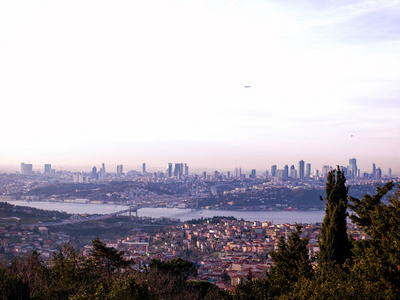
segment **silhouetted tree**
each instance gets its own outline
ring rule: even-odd
[[[271,294],[276,295],[287,292],[291,286],[303,278],[311,278],[313,274],[311,263],[308,253],[307,247],[309,240],[306,238],[300,238],[302,225],[296,224],[296,230],[289,236],[287,243],[282,235],[280,238],[277,251],[270,254],[274,262],[274,263],[268,275],[271,286]]]
[[[352,204],[350,208],[354,213],[350,215],[351,220],[356,224],[363,228],[369,238],[359,241],[355,241],[353,251],[355,256],[354,261],[353,270],[360,278],[360,280],[379,283],[381,288],[391,293],[394,298],[400,299],[400,198],[400,185],[398,185],[394,195],[387,198],[388,201],[384,201],[384,198],[394,186],[394,182],[388,182],[383,187],[378,185],[376,194],[372,196],[365,194],[361,200],[350,197]]]
[[[347,198],[348,188],[345,184],[346,180],[342,171],[337,166],[337,170],[333,170],[328,173],[326,187],[326,203],[325,216],[322,225],[320,238],[319,242],[320,252],[318,256],[318,262],[321,270],[326,270],[332,267],[342,267],[346,260],[350,258],[351,248],[347,233],[346,222],[348,202]],[[323,201],[322,197],[319,198]]]

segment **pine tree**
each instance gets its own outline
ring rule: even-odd
[[[365,194],[361,200],[350,197],[352,204],[350,208],[354,213],[350,215],[351,220],[362,228],[369,238],[355,242],[353,251],[355,255],[353,270],[363,281],[375,283],[388,293],[392,293],[392,298],[400,299],[400,233],[399,229],[400,225],[400,184],[392,196],[384,198],[394,186],[394,182],[388,182],[382,187],[378,185],[376,194],[372,196]]]
[[[282,235],[278,245],[278,251],[271,253],[271,256],[274,261],[273,267],[268,275],[268,279],[271,285],[270,295],[274,296],[286,292],[297,282],[302,279],[307,279],[311,278],[313,273],[310,259],[309,258],[307,247],[308,243],[308,238],[300,238],[302,225],[296,224],[296,230],[289,236],[287,243]]]
[[[347,198],[348,192],[348,188],[345,184],[346,180],[342,171],[337,166],[337,170],[333,170],[328,173],[326,187],[326,203],[325,216],[323,221],[319,243],[320,251],[318,258],[318,262],[321,270],[327,270],[336,267],[342,268],[347,259],[350,258],[351,246],[347,233],[346,222],[348,202]],[[322,197],[319,198],[323,201]]]

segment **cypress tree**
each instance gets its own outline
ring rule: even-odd
[[[348,188],[345,184],[346,180],[342,171],[337,166],[337,170],[333,170],[328,173],[326,187],[326,203],[325,216],[323,221],[319,243],[320,251],[318,258],[318,262],[321,270],[326,270],[336,266],[342,268],[346,260],[350,257],[351,250],[351,245],[347,235],[346,222],[348,202],[347,198]],[[319,198],[323,201],[322,197]]]

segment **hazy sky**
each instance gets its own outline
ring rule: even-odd
[[[185,162],[194,167],[268,169],[272,165],[296,164],[302,159],[319,169],[325,164],[346,165],[351,157],[357,158],[359,166],[365,171],[371,171],[373,162],[386,173],[389,167],[398,173],[400,165],[400,1],[328,1],[318,0],[252,1],[151,0],[143,1],[52,1],[0,1],[0,97],[2,104],[0,123],[2,136],[0,147],[0,164],[17,164],[21,162],[63,164],[120,164],[138,165],[145,161],[149,166],[164,166],[168,162]]]

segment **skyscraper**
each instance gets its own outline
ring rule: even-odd
[[[308,163],[306,165],[306,175],[305,175],[308,179],[311,175],[311,165],[312,164]]]
[[[274,177],[276,176],[277,165],[272,165],[271,168],[271,176]]]
[[[44,173],[51,173],[51,164],[45,164],[44,167]]]
[[[349,169],[350,173],[349,175],[353,178],[357,177],[358,172],[357,169],[356,159],[354,158],[350,159],[349,160]]]
[[[376,178],[376,167],[374,162],[372,165],[372,178]]]
[[[142,174],[144,175],[146,172],[146,163],[143,163],[142,166]]]
[[[299,160],[299,177],[302,181],[304,179],[305,173],[305,163],[302,159],[300,162]]]
[[[288,165],[285,165],[283,171],[283,178],[288,178],[289,176],[289,170]]]
[[[98,179],[97,169],[95,165],[92,169],[91,176],[93,179]]]
[[[381,168],[377,168],[376,171],[376,178],[379,179],[382,177],[382,173]]]
[[[123,174],[123,165],[117,165],[117,175],[120,176]]]
[[[172,172],[173,166],[172,168],[172,163],[168,163],[167,168],[167,175],[168,177],[172,177]]]
[[[32,164],[29,164],[21,163],[21,173],[24,174],[28,174],[32,173],[33,169],[33,168]]]

